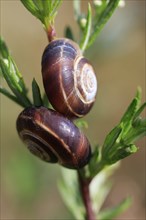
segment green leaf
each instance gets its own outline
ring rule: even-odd
[[[98,215],[98,219],[103,220],[107,220],[105,219],[111,220],[113,219],[125,211],[130,207],[131,203],[131,198],[129,197],[127,198],[122,201],[117,205],[114,207],[110,209],[105,209],[107,210],[101,211]]]
[[[0,37],[0,57],[2,57],[4,59],[8,57],[9,55],[9,51],[6,44],[5,44],[4,40]]]
[[[142,112],[144,109],[145,107],[146,109],[146,102],[142,104],[142,105],[135,114],[134,117],[133,124],[137,118]]]
[[[52,13],[53,15],[56,14],[57,10],[59,6],[62,2],[62,0],[53,0],[52,3]],[[48,1],[49,1],[50,0],[48,0]]]
[[[133,143],[133,142],[146,135],[146,125],[145,121],[146,119],[143,119],[139,116],[142,112],[146,106],[146,103],[143,103],[140,107],[141,99],[141,90],[139,87],[136,96],[128,108],[126,112],[122,118],[121,121],[123,124],[122,140],[123,139],[124,139],[124,143],[127,144]]]
[[[46,93],[44,93],[43,98],[43,106],[46,106],[44,107],[49,108],[53,109],[53,108],[50,102],[49,101],[47,96]]]
[[[59,6],[62,2],[62,0],[30,0],[21,0],[22,3],[27,9],[32,14],[42,22],[46,30],[49,30],[49,28],[52,24],[53,26],[54,21],[57,11],[57,10]]]
[[[138,107],[138,100],[135,98],[130,105],[122,118],[121,121],[124,125],[128,123],[129,125],[131,123],[136,112]]]
[[[85,214],[85,210],[80,193],[79,188],[77,174],[77,172],[75,171],[63,168],[62,169],[62,180],[60,180],[58,185],[60,193],[61,193],[62,198],[64,201],[66,205],[74,216],[75,216],[76,219],[84,219]]]
[[[84,52],[87,46],[89,39],[91,30],[92,22],[92,13],[90,4],[88,2],[88,8],[87,21],[83,34],[83,36],[80,43],[80,47],[82,51],[83,52]]]
[[[43,1],[41,0],[42,1],[38,0],[32,0],[37,9],[41,12],[43,12]],[[49,2],[45,0],[47,3]]]
[[[19,101],[20,106],[23,102],[23,106],[30,106],[31,104],[29,100],[26,96],[25,94],[26,92],[26,88],[25,90],[24,84],[22,80],[22,78],[20,78],[16,68],[15,67],[13,61],[11,59],[7,60],[4,60],[0,59],[0,67],[3,75],[8,85],[16,97],[17,97],[20,102]]]
[[[121,133],[122,131],[122,129],[120,125],[118,126],[116,126],[107,136],[103,145],[102,152],[102,157],[104,158],[108,157],[108,152],[116,142],[116,141]]]
[[[41,96],[40,89],[35,79],[33,79],[32,83],[32,87],[33,99],[34,105],[38,107],[43,105],[43,102]]]
[[[80,128],[81,129],[82,128],[86,128],[87,130],[88,126],[88,123],[86,121],[82,119],[79,119],[74,122],[76,126]]]
[[[143,119],[139,116],[146,106],[146,103],[142,104],[140,108],[141,96],[141,92],[139,88],[135,97],[124,114],[120,122],[107,136],[103,145],[102,152],[101,160],[98,166],[100,169],[105,167],[104,166],[107,164],[112,164],[138,151],[138,147],[133,143],[137,140],[146,135],[146,119]]]
[[[90,36],[89,42],[87,46],[87,48],[91,46],[96,39],[98,34],[99,34],[102,29],[112,15],[118,5],[119,1],[120,0],[115,0],[113,1],[111,0],[107,5],[100,15],[99,15],[97,20],[96,18],[95,24],[93,28],[93,31]]]
[[[98,214],[98,213],[106,199],[112,187],[112,182],[110,178],[113,174],[119,167],[119,163],[116,164],[111,166],[109,166],[103,170],[95,176],[91,182],[90,187],[90,191],[92,203],[92,207],[93,207],[95,213]]]
[[[74,40],[74,38],[72,30],[68,25],[65,30],[65,37],[69,39]]]
[[[90,160],[88,166],[90,175],[89,173],[89,175],[93,177],[95,174],[95,172],[96,174],[99,167],[99,165],[101,158],[101,146],[100,148],[97,144],[97,146],[95,146],[95,148],[93,152]],[[98,165],[98,169],[97,167]]]
[[[20,105],[23,107],[24,107],[26,106],[22,103],[21,102],[16,96],[12,95],[9,91],[4,88],[3,89],[0,85],[0,93],[11,99],[11,100]]]
[[[109,153],[109,157],[105,159],[107,160],[106,161],[109,165],[112,164],[113,164],[122,159],[127,158],[125,157],[132,155],[130,154],[136,153],[138,149],[134,144],[126,145],[123,144],[123,145],[115,147],[115,151],[113,148]]]
[[[127,134],[124,138],[124,142],[127,144],[132,143],[145,136],[146,136],[146,119],[141,119],[141,120],[140,124],[139,124],[135,126],[130,128],[129,132]]]
[[[16,98],[16,99],[13,96],[9,95],[9,99],[10,97],[14,102],[17,99],[18,104],[19,104],[26,107],[31,105],[31,103],[29,99],[26,94],[27,94],[27,91],[22,76],[17,67],[12,57],[9,52],[8,48],[6,44],[2,38],[0,38],[1,51],[0,52],[0,70],[2,75],[5,79],[9,87],[14,94],[14,95]],[[0,91],[6,94],[8,98],[8,92],[7,92],[3,90]]]
[[[34,0],[20,0],[25,7],[35,16],[40,19],[40,15],[38,13],[38,9],[33,1]]]
[[[136,96],[133,100],[124,114],[121,120],[121,122],[125,123],[124,124],[128,122],[128,123],[132,121],[134,116],[135,116],[135,114],[137,111],[140,105],[141,97],[141,92],[139,88],[136,95]]]
[[[48,0],[44,0],[46,1],[42,1],[43,6],[42,7],[44,11],[44,14],[47,15],[48,15],[51,9],[51,7],[52,1]],[[41,1],[36,1],[39,2]],[[39,6],[38,5],[38,7],[39,7]]]

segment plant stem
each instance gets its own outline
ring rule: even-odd
[[[94,213],[92,208],[92,204],[91,200],[90,195],[89,187],[91,180],[87,179],[88,178],[83,178],[83,177],[79,171],[78,170],[78,175],[80,190],[82,197],[86,210],[86,220],[97,220]]]
[[[52,39],[53,41],[56,36],[56,32],[55,29],[53,25],[49,25],[49,26],[46,31],[49,43],[50,41],[51,43]]]

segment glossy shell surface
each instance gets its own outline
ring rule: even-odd
[[[57,162],[64,166],[69,168],[76,169],[80,168],[87,164],[90,158],[91,152],[90,145],[87,139],[83,133],[69,120],[67,118],[56,112],[43,107],[35,108],[37,107],[29,107],[24,110],[18,117],[17,122],[17,130],[21,139],[24,141],[28,148],[32,153],[40,158],[45,161],[55,163]]]
[[[97,82],[95,73],[93,68],[87,59],[82,56],[80,49],[76,43],[70,40],[66,39],[59,39],[51,42],[46,48],[43,54],[42,59],[42,74],[44,86],[47,95],[49,100],[54,108],[59,112],[63,114],[68,117],[82,117],[89,112],[92,107],[95,100],[96,95],[97,91]]]

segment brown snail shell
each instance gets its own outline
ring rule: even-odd
[[[73,118],[78,117],[82,117],[89,112],[93,105],[95,100],[97,89],[97,82],[95,73],[92,66],[87,59],[83,57],[81,51],[79,47],[76,43],[71,40],[63,38],[61,39],[53,40],[46,48],[43,54],[42,59],[42,74],[44,87],[49,100],[55,110],[59,112],[68,117],[72,117]]]
[[[35,155],[47,162],[55,163],[57,162],[62,165],[69,168],[73,169],[77,169],[81,168],[87,164],[90,158],[91,152],[90,144],[84,134],[68,119],[57,112],[52,110],[50,110],[44,107],[28,107],[22,111],[18,117],[17,122],[17,130],[21,139],[25,142],[29,150]]]

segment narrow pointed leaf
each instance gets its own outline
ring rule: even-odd
[[[51,26],[54,22],[55,17],[57,12],[57,10],[59,6],[62,2],[62,0],[55,0],[57,1],[49,0],[26,0],[21,0],[22,3],[26,8],[32,14],[41,21],[44,26],[46,30],[49,30],[50,24]]]
[[[126,136],[124,142],[127,144],[132,143],[145,136],[146,136],[146,119],[143,119],[140,124],[140,125],[135,127],[130,130],[130,131]]]
[[[132,202],[130,197],[129,197],[125,199],[116,206],[110,209],[105,210],[99,213],[98,215],[98,219],[103,220],[108,220],[106,219],[110,220],[114,219],[129,208],[131,204],[131,202]]]
[[[78,179],[77,180],[77,175],[76,171],[71,170],[63,168],[62,169],[62,180],[59,181],[59,185],[58,185],[60,193],[61,193],[62,198],[64,201],[66,205],[75,217],[77,219],[84,219],[85,213],[85,209],[82,200],[79,190]]]
[[[120,0],[116,0],[112,1],[113,0],[109,1],[109,2],[106,7],[98,18],[98,21],[97,19],[94,29],[93,27],[93,32],[90,37],[89,42],[87,46],[87,47],[91,46],[91,44],[95,41],[97,36],[100,32],[109,19],[112,15],[118,5],[119,1]]]
[[[21,86],[21,82],[20,82],[21,80],[15,75],[14,75],[12,71],[13,67],[12,65],[12,70],[10,66],[10,70],[8,66],[1,58],[0,61],[0,65],[2,72],[3,75],[8,85],[12,91],[15,95],[20,101],[22,103],[26,106],[32,105],[31,104],[29,100],[24,93],[23,88]]]
[[[90,191],[93,207],[95,213],[97,214],[101,208],[106,199],[106,198],[110,191],[112,187],[112,183],[111,179],[109,179],[112,175],[119,167],[119,163],[116,164],[112,166],[110,166],[103,170],[94,177],[90,185]]]
[[[62,2],[62,0],[54,0],[52,6],[52,13],[56,13],[56,11],[59,6]]]
[[[46,1],[42,1],[43,6],[43,10],[46,16],[47,15],[48,15],[51,8],[51,1],[49,0],[44,0]]]
[[[92,24],[92,13],[90,4],[88,4],[88,8],[87,21],[85,29],[83,33],[83,36],[80,43],[80,47],[82,51],[83,52],[84,52],[87,46],[89,40]]]
[[[65,30],[65,37],[69,39],[74,40],[73,32],[72,31],[70,27],[68,25]]]
[[[33,79],[32,84],[32,88],[33,98],[33,102],[35,106],[39,106],[38,107],[43,105],[43,102],[41,96],[40,89],[35,79]]]
[[[4,88],[0,87],[0,93],[4,95],[16,103],[23,107],[24,107],[26,106],[22,103],[21,102],[16,96],[12,95],[9,91]]]
[[[121,120],[121,122],[126,123],[133,120],[133,118],[139,107],[141,99],[141,94],[139,90],[138,91],[136,95],[136,96],[128,107],[128,108],[124,114]]]
[[[22,89],[25,95],[26,91],[26,90],[24,82],[22,76],[19,71],[16,65],[9,52],[8,48],[6,44],[2,38],[0,38],[0,49],[1,47],[0,53],[1,65],[4,65],[1,63],[4,63],[6,68],[7,68],[9,73],[7,74],[17,82]],[[3,75],[2,69],[1,67],[1,72]],[[4,68],[3,69],[4,71]]]
[[[110,165],[111,164],[117,163],[116,162],[125,158],[128,156],[130,156],[132,154],[137,152],[138,148],[137,149],[136,145],[132,144],[125,146],[124,145],[119,148],[117,148],[117,151],[116,149],[113,155],[109,152],[109,156],[106,161],[108,161],[106,162]]]
[[[30,11],[33,15],[40,19],[40,16],[38,17],[38,9],[32,0],[20,0],[25,7],[26,7],[28,11]]]
[[[146,107],[146,102],[143,104],[142,105],[138,110],[134,116],[134,120],[139,116]]]
[[[102,150],[102,154],[104,158],[108,157],[107,153],[109,149],[110,150],[115,143],[119,136],[122,130],[121,126],[119,125],[120,126],[116,126],[107,136],[104,143]]]
[[[47,107],[45,108],[49,108],[53,109],[53,108],[50,102],[49,101],[47,96],[45,92],[42,99],[43,101],[43,106]]]
[[[0,57],[2,57],[4,59],[8,57],[9,55],[9,51],[6,44],[2,38],[0,36]]]

